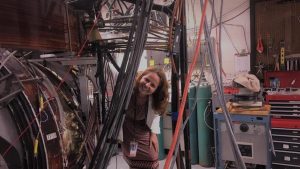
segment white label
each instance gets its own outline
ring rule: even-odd
[[[131,141],[130,144],[130,152],[129,156],[132,157],[136,157],[136,155],[138,147],[138,143],[134,141]]]
[[[289,149],[289,145],[287,144],[283,144],[283,148],[285,149]]]
[[[284,156],[284,161],[290,161],[291,160],[289,156]]]
[[[57,134],[54,132],[46,135],[47,141],[53,140],[53,139],[57,138]]]

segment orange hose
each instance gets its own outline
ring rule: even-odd
[[[171,146],[168,153],[164,167],[164,169],[168,169],[170,166],[170,162],[172,158],[173,153],[175,148],[179,133],[180,128],[182,124],[183,111],[184,109],[187,97],[187,95],[192,73],[193,70],[199,55],[201,44],[201,35],[203,30],[204,22],[206,14],[206,11],[208,0],[205,0],[201,18],[200,26],[199,28],[197,44],[196,49],[194,53],[193,60],[189,69],[189,71],[185,81],[186,83],[184,89],[182,100],[179,108],[179,112],[175,130],[173,137]]]

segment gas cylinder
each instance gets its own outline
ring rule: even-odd
[[[213,151],[212,149],[214,141],[213,138],[213,126],[212,128],[213,120],[213,115],[212,113],[210,103],[211,105],[211,98],[212,96],[211,87],[207,81],[206,80],[204,74],[201,77],[201,81],[199,86],[196,87],[196,95],[197,103],[196,107],[197,113],[197,122],[198,140],[199,160],[199,164],[204,167],[211,167],[213,164]]]

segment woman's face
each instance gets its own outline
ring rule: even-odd
[[[142,77],[138,83],[138,87],[139,93],[140,95],[144,95],[144,96],[153,94],[158,87],[160,83],[160,79],[158,75],[155,73],[151,72],[147,74]]]

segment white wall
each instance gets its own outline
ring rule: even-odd
[[[250,0],[223,0],[223,16],[222,21],[225,21],[234,17],[235,18],[223,24],[222,28],[221,37],[222,59],[222,65],[226,76],[223,76],[223,81],[224,85],[230,85],[232,81],[233,77],[241,72],[245,72],[250,71],[250,48],[251,50],[250,41]],[[194,54],[197,35],[199,28],[201,16],[200,0],[186,0],[187,18],[188,50],[189,60],[190,62]],[[140,63],[139,70],[144,70],[148,65],[148,59],[152,56],[157,62],[161,62],[162,58],[168,54],[163,52],[148,51],[144,52]],[[211,36],[215,39],[215,46],[219,44],[217,35],[215,34],[219,31],[214,20]],[[221,0],[215,0],[214,8],[217,16],[218,22],[220,13]],[[208,23],[210,23],[211,14],[212,8],[210,3],[206,14]],[[209,82],[213,83],[209,68],[206,68],[206,72],[207,78]],[[246,56],[239,56],[236,54],[246,52]],[[200,69],[198,66],[194,69]],[[201,39],[204,39],[203,35]],[[218,58],[217,54],[215,57]]]
[[[222,28],[221,37],[222,59],[223,69],[227,77],[222,76],[224,80],[231,81],[232,77],[241,72],[249,71],[250,69],[250,29],[250,8],[249,10],[250,0],[223,0],[223,16],[222,20],[225,21],[233,17],[238,16],[237,17],[223,24]],[[199,0],[187,0],[187,28],[189,35],[188,41],[189,49],[189,57],[192,57],[194,52],[193,45],[193,41],[197,36],[197,32],[199,28],[201,16],[201,10]],[[219,21],[220,12],[221,0],[215,0],[214,5],[218,21]],[[210,23],[211,13],[212,9],[210,3],[206,14],[208,23]],[[218,27],[213,29],[212,30],[212,34],[210,35],[216,39],[216,45],[219,43],[216,35],[216,31],[219,32]],[[241,57],[235,54],[245,51],[248,55]],[[217,24],[213,21],[213,27]],[[244,35],[243,28],[244,28],[246,37]],[[240,12],[243,14],[237,16]],[[244,13],[241,12],[245,11]]]

